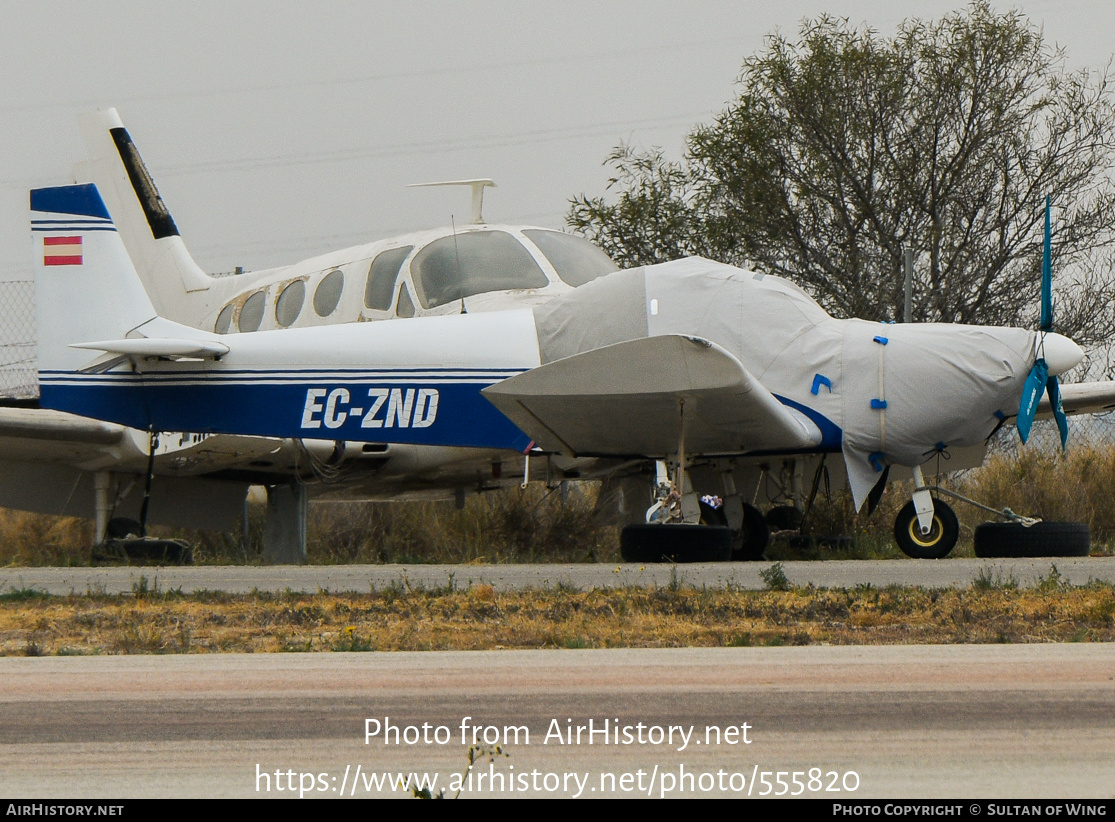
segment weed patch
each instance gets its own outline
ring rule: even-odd
[[[790,584],[782,563],[778,562],[759,572],[760,576],[768,590],[777,591],[786,591],[790,589]]]

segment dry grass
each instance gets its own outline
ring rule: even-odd
[[[311,505],[308,526],[308,555],[310,563],[424,563],[613,562],[619,559],[617,528],[603,525],[593,513],[597,488],[595,483],[570,484],[567,498],[536,485],[524,491],[517,488],[470,497],[463,511],[448,503],[323,503]],[[1084,521],[1090,525],[1095,553],[1111,554],[1115,531],[1115,446],[1076,442],[1065,456],[1052,449],[1007,447],[992,455],[982,468],[945,480],[946,486],[995,507],[1052,520]],[[891,537],[895,513],[908,501],[909,487],[897,484],[886,493],[879,509],[870,517],[855,513],[847,493],[819,499],[810,519],[812,533],[855,535],[855,548],[794,550],[777,543],[768,550],[768,558],[902,558]],[[82,520],[0,510],[0,565],[83,565],[89,562],[90,523]],[[195,545],[195,560],[201,563],[258,563],[263,529],[263,511],[254,509],[249,525],[250,547],[243,548],[239,531],[224,534],[151,529],[157,535],[185,538]],[[971,539],[975,526],[991,516],[959,503],[953,505],[961,521],[961,542],[954,555],[972,556]]]
[[[1115,536],[1115,447],[1087,443],[1073,445],[1067,453],[1051,450],[1021,448],[991,455],[982,468],[969,474],[961,484],[961,491],[983,500],[995,500],[995,505],[1009,507],[1017,513],[1039,516],[1046,520],[1088,522],[1094,543],[1109,547]]]
[[[92,532],[92,522],[80,518],[51,516],[0,508],[0,565],[31,566],[65,566],[86,565],[90,564],[90,547]]]
[[[445,563],[574,562],[615,561],[619,559],[617,529],[602,525],[593,515],[597,484],[571,485],[564,501],[558,488],[548,492],[541,486],[515,488],[470,498],[462,511],[450,503],[333,503],[314,506],[308,525],[310,561],[322,563]]]
[[[1038,588],[1020,590],[1009,581],[982,579],[967,589],[929,590],[905,587],[774,591],[707,590],[675,585],[653,588],[500,592],[485,584],[466,589],[411,590],[397,587],[362,595],[316,594],[186,595],[140,590],[130,596],[48,596],[22,590],[0,597],[0,655],[437,650],[447,649],[669,647],[764,645],[1115,641],[1115,587],[1104,583],[1075,588],[1064,584],[1054,569]]]

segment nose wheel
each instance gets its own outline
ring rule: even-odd
[[[938,559],[946,557],[956,545],[959,535],[959,526],[957,518],[950,506],[938,499],[932,499],[933,511],[928,529],[924,530],[919,521],[914,501],[907,503],[897,515],[894,530],[895,539],[900,549],[908,556],[918,559]]]

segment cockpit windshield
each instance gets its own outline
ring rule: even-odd
[[[553,266],[561,280],[570,286],[577,287],[604,275],[617,271],[618,267],[601,249],[586,239],[558,231],[535,229],[526,229],[522,232],[538,247]]]
[[[421,304],[426,308],[432,308],[473,295],[502,290],[543,288],[550,284],[541,269],[521,242],[510,234],[500,231],[471,231],[433,241],[416,254],[411,264],[411,271]]]

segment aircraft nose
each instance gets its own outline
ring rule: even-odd
[[[1076,366],[1084,358],[1084,352],[1074,341],[1060,334],[1054,333],[1047,333],[1038,341],[1038,355],[1044,357],[1048,366],[1050,375],[1058,375]]]

